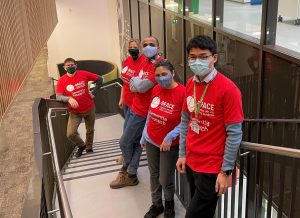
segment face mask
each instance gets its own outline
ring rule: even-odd
[[[70,74],[74,74],[76,71],[76,66],[71,66],[67,68],[66,67],[66,71]]]
[[[204,76],[209,73],[210,69],[209,65],[210,63],[210,61],[200,60],[196,59],[198,60],[191,62],[189,60],[189,65],[190,69],[194,72],[194,74],[201,77]]]
[[[156,81],[159,83],[162,88],[166,88],[169,87],[169,86],[171,83],[173,79],[173,75],[172,77],[171,73],[167,74],[169,75],[164,76],[156,77]]]
[[[133,60],[137,60],[139,56],[139,49],[137,48],[133,48],[135,49],[128,49],[129,54],[132,56]]]
[[[157,47],[153,47],[148,45],[149,46],[147,46],[143,48],[143,53],[147,58],[151,58],[155,56],[157,53]]]

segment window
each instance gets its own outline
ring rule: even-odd
[[[139,23],[138,18],[139,20],[138,15],[138,5],[137,0],[132,0],[131,3],[131,14],[132,22],[131,20],[132,24],[132,34],[133,38],[139,39],[140,38],[139,35]]]
[[[241,0],[228,1],[226,0],[224,3],[224,17],[223,26],[227,28],[248,36],[252,37],[255,41],[259,42],[261,31],[262,6],[261,4],[256,4],[254,5],[246,3],[251,1]]]
[[[176,74],[175,79],[179,82],[184,83],[183,59],[183,52],[182,25],[182,20],[180,17],[173,15],[169,13],[166,13],[166,25],[167,47],[167,57],[171,62],[174,66]]]
[[[150,26],[149,21],[149,10],[148,5],[140,2],[139,4],[140,8],[140,22],[141,36],[141,40],[142,40],[146,37],[150,35],[150,31],[149,26]]]
[[[152,35],[156,37],[159,41],[160,47],[160,51],[164,57],[165,54],[164,53],[163,55],[165,46],[164,43],[164,37],[163,20],[163,11],[154,7],[151,7],[151,23]]]
[[[300,53],[300,19],[300,1],[294,0],[285,1],[283,0],[279,0],[278,7],[278,18],[276,36],[276,44],[283,47]]]
[[[211,25],[212,23],[212,1],[210,0],[186,0],[185,12],[186,16],[187,16],[209,24]]]
[[[183,12],[183,1],[181,0],[165,0],[165,8],[169,10],[174,11],[174,12],[182,14]]]

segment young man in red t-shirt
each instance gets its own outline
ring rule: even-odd
[[[57,85],[56,92],[56,99],[68,103],[70,111],[67,128],[67,136],[70,141],[78,147],[76,157],[80,157],[85,149],[87,153],[92,153],[93,151],[92,147],[94,134],[95,112],[94,103],[93,99],[97,93],[101,86],[103,82],[103,78],[96,74],[81,70],[77,70],[77,66],[76,61],[72,58],[67,58],[64,62],[64,69],[68,72],[60,78]],[[85,121],[86,127],[86,141],[84,142],[80,137],[77,131],[83,117]],[[93,81],[96,85],[92,92],[89,91],[88,86],[88,81]]]
[[[179,158],[176,165],[178,170],[182,173],[186,172],[190,187],[192,199],[186,213],[186,218],[197,218],[202,217],[209,218],[213,218],[217,204],[218,196],[225,193],[230,182],[230,176],[234,168],[237,154],[242,138],[242,129],[243,115],[241,95],[240,91],[233,82],[220,73],[213,67],[217,60],[217,47],[215,42],[208,36],[195,36],[187,45],[188,58],[189,66],[195,75],[187,81],[185,100],[182,111],[181,121]]]
[[[143,53],[147,58],[140,70],[135,76],[131,78],[129,83],[131,92],[135,93],[134,94],[131,108],[129,112],[126,127],[120,139],[120,146],[124,160],[123,161],[123,165],[115,180],[110,183],[110,187],[113,189],[121,188],[127,186],[133,186],[139,183],[137,176],[137,170],[139,166],[140,157],[142,152],[142,149],[140,145],[140,141],[146,120],[149,107],[151,100],[152,90],[156,83],[154,71],[154,64],[164,58],[158,55],[159,49],[159,42],[155,37],[149,36],[144,39],[142,43],[143,47]]]

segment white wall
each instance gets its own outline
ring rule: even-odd
[[[48,42],[48,64],[49,76],[57,78],[58,76],[57,64],[63,62],[65,58],[72,57],[77,60],[100,60],[109,61],[117,64],[120,70],[120,50],[118,24],[117,1],[113,0],[56,0],[56,4],[58,16],[58,23]]]

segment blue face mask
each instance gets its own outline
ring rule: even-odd
[[[147,58],[151,58],[155,56],[156,55],[158,50],[157,47],[153,47],[148,45],[149,46],[147,46],[143,48],[143,53]]]
[[[173,79],[173,75],[172,77],[171,73],[167,74],[169,75],[164,76],[156,77],[156,81],[159,83],[162,88],[166,88],[169,87]]]
[[[208,74],[210,70],[209,63],[210,65],[210,61],[200,60],[196,59],[198,60],[191,62],[190,60],[189,62],[189,66],[192,71],[193,71],[196,76],[198,76],[202,77]]]

